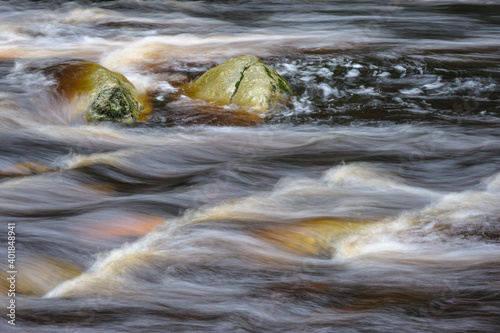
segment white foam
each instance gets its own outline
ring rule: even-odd
[[[442,82],[441,81],[441,77],[439,76],[433,83],[429,83],[424,85],[423,86],[424,89],[431,90],[443,87],[446,84]]]
[[[362,95],[368,95],[373,96],[380,95],[376,90],[375,92],[375,88],[371,87],[366,88],[362,85],[357,89],[350,90],[351,93]]]
[[[404,180],[391,172],[370,164],[364,163],[352,163],[354,164],[342,165],[329,170],[323,175],[323,180],[332,185],[349,186],[358,186],[375,188],[379,190],[388,190],[396,192],[404,192],[424,196],[429,196],[435,198],[441,197],[441,193],[428,190],[428,189],[411,186],[405,184]]]
[[[123,21],[129,18],[127,16],[115,11],[98,8],[77,8],[70,11],[60,20],[64,23],[72,24],[95,23],[99,22],[101,23],[106,22],[119,21]]]
[[[318,87],[318,88],[322,90],[324,98],[327,99],[333,96],[338,98],[339,96],[339,92],[337,87],[333,88],[329,85],[328,84],[323,82],[324,83],[319,84]]]
[[[413,88],[409,89],[401,89],[398,91],[402,94],[407,95],[418,95],[423,93],[423,91],[421,89],[417,88]]]
[[[407,69],[401,65],[397,65],[393,67],[394,69],[400,73],[404,74],[405,72],[406,74]]]
[[[357,77],[361,74],[360,73],[357,69],[351,69],[346,75],[347,78],[352,78]]]
[[[483,181],[486,185],[487,190],[489,191],[496,192],[500,190],[500,173],[498,173],[488,178],[487,178]]]
[[[497,193],[493,193],[482,191],[466,191],[462,192],[448,194],[439,202],[422,211],[422,215],[429,216],[440,221],[442,223],[461,223],[468,224],[483,223],[488,216],[495,216],[500,214],[500,207],[498,204],[500,201],[500,197]]]

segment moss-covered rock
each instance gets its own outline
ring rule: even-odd
[[[0,177],[11,177],[24,176],[48,172],[57,171],[57,169],[45,166],[39,163],[27,161],[16,164],[4,169],[0,169]]]
[[[85,114],[87,121],[103,120],[119,122],[132,122],[143,119],[150,111],[146,97],[140,94],[131,82],[126,79],[123,75],[109,70],[95,63],[83,61],[71,61],[58,65],[55,76],[58,82],[58,91],[62,94],[72,103],[76,100],[76,108]]]
[[[293,94],[287,82],[273,69],[263,63],[259,58],[252,56],[244,56],[231,59],[208,71],[190,85],[186,92],[189,97],[217,103],[223,105],[228,105],[233,103],[241,107],[249,108],[257,112],[264,112],[273,108],[281,100],[283,100]]]

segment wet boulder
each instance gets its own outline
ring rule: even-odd
[[[186,93],[189,97],[223,105],[235,104],[240,107],[250,109],[255,112],[262,113],[275,107],[278,102],[285,100],[292,94],[290,87],[283,77],[270,67],[266,65],[258,58],[254,56],[245,56],[231,59],[208,71],[195,81],[187,88]]]
[[[138,92],[134,85],[121,74],[111,71],[95,63],[84,61],[71,61],[57,65],[55,71],[55,77],[57,81],[57,90],[59,94],[64,96],[76,110],[78,112],[83,112],[87,121],[98,121],[102,120],[118,122],[131,122],[143,120],[150,110],[146,97]]]

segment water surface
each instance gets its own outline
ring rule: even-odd
[[[272,1],[18,1],[0,1],[0,215],[5,235],[8,223],[16,223],[18,280],[16,328],[8,324],[4,314],[0,323],[3,332],[325,332],[497,332],[500,328],[500,134],[500,5],[493,1]],[[228,58],[254,54],[282,74],[294,90],[293,98],[258,122],[233,116],[234,108],[214,109],[181,95],[178,88]],[[55,80],[49,68],[69,59],[92,60],[127,76],[138,89],[151,97],[154,110],[150,119],[142,124],[86,124],[64,99],[53,94]],[[7,272],[6,254],[0,265]],[[2,288],[1,303],[9,301]]]

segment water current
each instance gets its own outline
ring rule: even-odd
[[[308,1],[304,0],[198,1],[191,0],[47,1],[0,1],[0,215],[2,239],[0,332],[500,332],[500,4],[495,0]],[[54,93],[54,77],[48,69],[70,58],[93,61],[125,75],[154,105],[150,119],[136,124],[87,123]],[[230,57],[256,55],[286,78],[295,93],[291,99],[257,121],[235,116],[235,107],[210,108],[183,95],[179,88]],[[15,327],[9,321],[7,233],[9,225],[16,225],[16,263]]]

